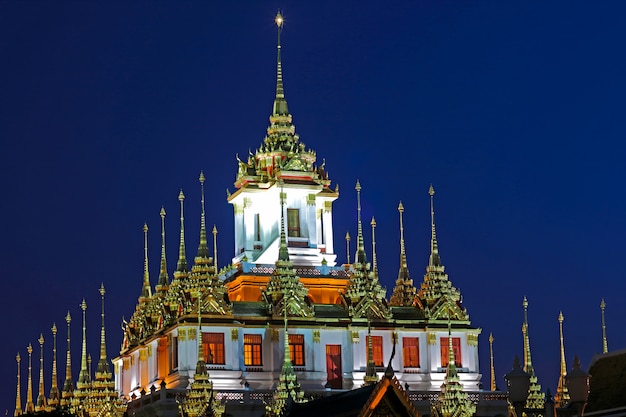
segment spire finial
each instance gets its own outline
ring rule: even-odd
[[[280,37],[284,22],[283,17],[279,11],[274,19],[277,26],[277,73],[276,96],[274,103],[273,114],[276,115],[288,115],[288,110],[287,103],[285,99],[282,73],[281,50],[281,42]]]
[[[29,356],[28,371],[27,399],[27,402],[25,410],[25,414],[34,413],[35,411],[35,407],[33,401],[32,378],[32,353],[33,349],[31,344],[29,343],[27,350]]]
[[[187,266],[186,253],[185,243],[184,228],[184,201],[185,197],[181,188],[178,198],[180,203],[180,233],[179,254],[179,258],[177,264],[177,271],[183,273],[188,272]]]
[[[87,359],[86,336],[86,312],[87,306],[84,297],[80,305],[82,312],[83,319],[82,334],[82,340],[81,363],[81,368],[79,376],[79,384],[88,384],[90,381],[90,373],[87,366]],[[82,387],[79,385],[79,389]]]
[[[40,345],[40,362],[39,385],[39,391],[37,399],[37,404],[35,410],[38,411],[44,411],[47,405],[47,400],[45,395],[44,374],[44,365],[43,352],[44,338],[42,333],[38,341]]]
[[[364,248],[364,241],[362,228],[361,213],[361,196],[360,194],[361,190],[361,186],[359,180],[357,180],[355,188],[357,192],[357,218],[358,222],[357,239],[357,252],[355,256],[355,261],[362,264],[366,264],[367,262],[366,256]]]
[[[491,391],[496,391],[496,387],[495,370],[494,363],[493,344],[494,340],[495,340],[491,332],[489,336],[490,352],[490,387]]]
[[[280,181],[280,205],[281,213],[280,236],[279,260],[284,261],[289,261],[289,257],[286,236],[285,231],[284,212],[284,208],[286,197],[283,187],[284,184],[282,178]],[[285,309],[287,308],[285,305]]]
[[[199,181],[201,185],[201,220],[200,241],[197,256],[200,257],[208,258],[209,254],[208,249],[206,229],[205,208],[205,200],[204,189],[205,177],[202,170],[199,177]]]
[[[106,380],[110,379],[111,375],[107,359],[106,350],[105,325],[105,288],[102,282],[99,290],[101,297],[101,322],[101,333],[100,354],[99,363],[98,361],[96,379],[102,380]]]
[[[406,279],[409,275],[408,272],[408,268],[406,256],[404,234],[403,219],[404,207],[401,201],[400,201],[398,206],[400,226],[400,251],[401,249],[400,269],[401,273],[406,271],[406,274],[403,274]]]
[[[72,396],[74,387],[73,385],[71,363],[71,356],[70,329],[71,317],[69,309],[65,318],[67,325],[67,341],[66,364],[66,372],[63,390],[63,399],[64,403]],[[64,405],[69,405],[68,403]]]
[[[375,234],[376,222],[374,217],[373,216],[371,221],[372,233],[372,265],[373,271],[376,277],[378,277],[378,268],[377,264],[376,247]]]
[[[148,227],[146,222],[143,226],[144,238],[144,268],[142,294],[141,298],[145,300],[149,299],[152,295],[149,276],[148,261],[148,238],[147,236],[148,232]]]
[[[429,261],[429,266],[440,266],[440,256],[439,256],[434,217],[434,197],[435,191],[432,183],[429,188],[430,201],[431,221],[431,253]]]
[[[207,371],[206,368],[206,364],[204,356],[203,343],[202,329],[201,322],[201,304],[202,294],[199,289],[197,293],[198,305],[198,327],[197,331],[198,349],[198,361],[196,365],[196,374],[202,375],[206,375]]]
[[[16,417],[22,415],[21,402],[21,378],[20,369],[21,357],[19,353],[19,351],[16,356],[17,366],[17,389],[15,408],[14,413],[14,417]]]
[[[375,370],[375,364],[373,354],[373,345],[371,333],[371,321],[368,316],[368,324],[367,347],[367,359],[366,372],[364,378],[364,385],[372,385],[378,381],[378,377]]]
[[[533,374],[532,369],[532,362],[531,358],[529,336],[527,315],[528,301],[525,295],[522,304],[524,312],[524,320],[522,328],[524,343],[524,371]]]
[[[602,334],[603,350],[603,354],[608,352],[608,347],[606,334],[605,315],[605,311],[606,305],[604,299],[602,298],[600,306],[601,310],[602,326]]]
[[[350,262],[350,235],[348,231],[347,231],[345,236],[346,244],[346,249],[347,263],[349,266]]]
[[[60,400],[59,395],[57,379],[57,355],[56,342],[57,328],[54,322],[51,330],[53,337],[53,358],[52,375],[51,392],[50,390],[49,404],[52,406],[57,406]]]
[[[166,257],[165,234],[165,220],[166,212],[163,206],[160,211],[161,223],[161,252],[160,271],[158,284],[157,289],[158,291],[162,291],[166,290],[168,285],[169,281],[167,270]]]
[[[216,275],[218,274],[217,247],[217,237],[218,231],[215,224],[214,225],[212,230],[213,238],[214,254],[214,258],[213,263],[215,267]]]
[[[560,345],[560,374],[557,387],[556,394],[554,400],[557,406],[561,408],[566,406],[570,398],[569,395],[566,382],[566,376],[567,374],[565,357],[564,346],[563,325],[564,317],[561,310],[557,318],[559,323]]]

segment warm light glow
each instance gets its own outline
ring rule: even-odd
[[[283,22],[283,18],[279,11],[279,13],[276,16],[275,21],[278,27],[282,27]]]

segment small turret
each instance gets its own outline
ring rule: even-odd
[[[35,406],[33,400],[32,377],[32,345],[29,343],[27,350],[29,356],[28,371],[27,397],[26,407],[24,412],[27,414],[31,414],[35,412]]]
[[[159,277],[158,284],[156,288],[157,292],[162,292],[166,291],[169,283],[169,279],[167,269],[166,255],[165,236],[165,219],[166,213],[164,208],[162,207],[160,211],[161,223],[161,251],[160,272]]]

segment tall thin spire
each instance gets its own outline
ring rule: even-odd
[[[434,188],[431,183],[429,190],[430,199],[431,215],[431,253],[429,261],[429,265],[434,266],[439,266],[441,262],[438,250],[435,225],[434,214],[434,196],[435,192]]]
[[[404,206],[400,200],[398,207],[400,226],[400,266],[399,279],[401,274],[403,278],[408,278],[409,276],[408,272],[408,268],[406,256],[404,235],[403,218]]]
[[[524,318],[522,329],[524,347],[523,345],[524,361],[524,365],[523,369],[525,372],[532,373],[533,368],[532,363],[529,338],[527,314],[528,304],[527,298],[524,296],[523,300],[523,304]]]
[[[87,305],[84,299],[80,305],[82,312],[83,319],[82,334],[82,339],[81,362],[81,371],[80,369],[78,384],[82,384],[83,386],[79,385],[78,387],[82,389],[85,385],[90,383],[90,373],[87,366],[87,358],[86,335],[86,313]]]
[[[608,353],[608,347],[606,334],[605,315],[605,309],[606,305],[604,299],[602,299],[601,302],[600,306],[601,310],[602,326],[602,338],[603,350],[603,354]]]
[[[407,263],[405,246],[403,220],[404,206],[400,201],[398,207],[399,216],[400,238],[400,265],[395,287],[390,298],[390,305],[395,306],[411,306],[415,304],[416,300],[416,289],[410,276]]]
[[[141,299],[146,300],[152,296],[152,292],[150,282],[148,264],[148,236],[147,238],[148,231],[148,227],[145,222],[143,227],[144,237],[144,264],[143,283]]]
[[[43,360],[44,355],[43,351],[44,339],[43,334],[40,334],[38,341],[40,345],[40,361],[39,384],[39,390],[37,400],[37,404],[34,411],[44,411],[47,405],[47,399],[45,395],[44,372],[44,358]]]
[[[346,246],[346,250],[347,262],[346,262],[349,266],[350,262],[350,235],[348,231],[347,231],[345,236]]]
[[[361,190],[361,186],[359,180],[357,180],[355,188],[357,192],[357,218],[358,222],[357,239],[357,251],[355,257],[355,261],[362,264],[366,264],[367,262],[366,254],[364,248],[364,242],[362,226],[361,215],[361,196],[360,194]]]
[[[25,409],[25,413],[35,413],[35,407],[33,401],[32,377],[32,346],[29,342],[28,348],[27,346],[27,351],[29,355],[28,372],[27,398],[26,408]]]
[[[371,323],[368,317],[368,324],[367,347],[367,358],[366,373],[364,377],[364,385],[370,385],[375,384],[378,380],[378,376],[375,370],[375,364],[373,354],[373,345],[371,333]]]
[[[527,316],[528,302],[527,298],[525,296],[523,300],[524,316],[524,322],[522,327],[522,331],[524,340],[524,371],[530,374],[530,382],[529,395],[526,404],[527,408],[543,408],[545,403],[545,395],[541,390],[541,386],[539,383],[532,364],[529,336],[529,329]]]
[[[209,254],[208,246],[207,241],[206,222],[205,217],[205,200],[204,189],[205,177],[202,171],[201,171],[199,179],[201,186],[201,221],[200,240],[198,249],[197,256],[200,257],[208,258]]]
[[[215,224],[214,225],[212,231],[213,236],[213,240],[214,254],[213,264],[215,268],[216,276],[218,273],[217,248],[217,235],[218,231]]]
[[[163,206],[160,211],[161,223],[161,252],[160,271],[158,283],[157,287],[157,291],[166,291],[169,281],[167,270],[166,256],[165,235],[165,220],[166,212]]]
[[[188,269],[186,257],[185,239],[184,232],[184,201],[185,197],[181,188],[178,198],[180,203],[180,235],[179,252],[179,256],[177,264],[177,272],[185,273],[188,272]]]
[[[96,379],[101,380],[108,380],[111,378],[111,374],[107,358],[106,349],[105,326],[105,288],[102,282],[99,290],[101,297],[102,308],[101,311],[101,321],[102,319],[101,328],[100,358],[97,367],[96,375]]]
[[[376,222],[374,217],[373,216],[371,221],[372,233],[372,269],[376,277],[377,276],[378,278],[378,269],[376,251],[375,230],[376,226]]]
[[[288,108],[284,93],[282,72],[281,51],[281,42],[280,37],[284,21],[280,12],[278,12],[275,19],[275,22],[277,26],[277,72],[276,95],[273,108],[273,115],[289,115]]]
[[[21,358],[19,351],[16,356],[17,366],[17,389],[15,408],[14,413],[14,417],[16,417],[22,415],[21,402],[21,372],[20,374],[21,368],[20,370]]]
[[[495,340],[491,332],[489,336],[490,354],[490,387],[491,391],[496,391],[496,385],[495,370],[494,363],[493,344],[494,340]]]
[[[563,312],[559,312],[558,319],[559,324],[560,342],[560,374],[557,387],[556,393],[554,397],[555,404],[560,408],[565,407],[569,401],[570,398],[566,382],[566,377],[567,373],[566,366],[564,346],[563,327],[563,323],[564,317],[562,313]]]
[[[73,395],[74,385],[73,386],[71,363],[71,354],[70,333],[70,329],[71,317],[69,309],[65,318],[67,325],[67,341],[66,364],[66,371],[64,384],[62,398],[62,405],[69,405],[70,400]]]
[[[54,322],[51,329],[53,336],[53,357],[52,376],[52,380],[49,401],[48,400],[49,405],[55,407],[59,404],[60,398],[58,387],[57,366],[57,348],[56,350],[57,342],[56,343],[57,335],[57,328]]]
[[[285,230],[284,207],[286,198],[286,194],[283,189],[283,183],[281,179],[280,198],[281,217],[280,232],[280,238],[279,255],[278,259],[281,261],[289,261],[289,256],[286,237]]]
[[[200,291],[198,291],[198,327],[197,331],[198,351],[198,360],[196,366],[196,375],[207,375],[206,363],[205,361],[203,347],[201,320],[201,301],[202,297]]]

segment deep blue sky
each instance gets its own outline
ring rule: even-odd
[[[300,139],[322,159],[341,194],[334,207],[335,244],[340,261],[345,261],[345,231],[356,236],[355,180],[361,180],[364,219],[375,216],[379,266],[383,283],[391,292],[399,265],[398,201],[405,205],[406,246],[413,281],[421,282],[428,256],[430,229],[428,187],[432,182],[436,190],[436,219],[441,255],[453,284],[460,289],[473,324],[484,329],[479,343],[484,386],[489,387],[489,331],[494,333],[498,385],[504,389],[503,377],[521,350],[522,297],[528,296],[532,354],[541,384],[555,392],[559,366],[558,312],[563,310],[568,370],[578,353],[585,368],[601,346],[600,299],[606,298],[609,350],[626,348],[623,255],[626,245],[625,148],[624,98],[626,94],[626,3],[618,2],[397,1],[384,5],[378,1],[304,2],[46,2],[0,1],[0,190],[1,194],[0,275],[5,285],[2,322],[5,340],[0,346],[0,374],[4,380],[0,408],[14,410],[15,352],[26,358],[26,345],[46,336],[46,388],[49,392],[52,321],[59,326],[59,374],[63,375],[67,309],[73,314],[73,357],[76,379],[80,355],[80,300],[85,297],[88,304],[88,350],[97,361],[99,337],[99,285],[103,281],[107,289],[108,357],[115,357],[121,340],[120,319],[131,315],[142,284],[143,221],[150,225],[150,266],[153,284],[158,276],[160,208],[166,206],[169,273],[175,267],[178,229],[178,189],[185,190],[188,259],[196,254],[199,218],[199,170],[207,174],[208,222],[218,226],[220,267],[233,256],[233,215],[224,190],[234,190],[237,152],[242,155],[262,144],[275,88],[275,12],[280,8],[284,13],[283,56],[286,95]],[[38,352],[34,357],[35,397],[38,383]],[[26,360],[22,367],[25,396]]]

